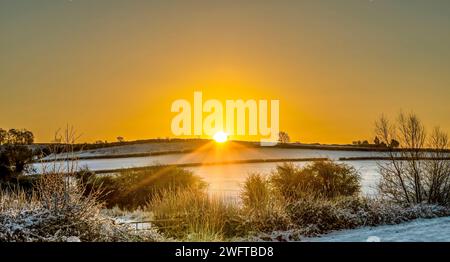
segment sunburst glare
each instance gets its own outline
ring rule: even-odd
[[[228,136],[225,132],[221,131],[220,131],[215,134],[214,133],[213,139],[218,143],[223,143],[227,141],[228,140]]]

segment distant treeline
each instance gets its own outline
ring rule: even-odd
[[[275,148],[306,149],[326,150],[347,151],[373,151],[377,152],[396,151],[408,151],[408,148],[395,148],[377,145],[373,144],[361,145],[349,145],[351,144],[343,145],[334,144],[332,145],[321,144],[315,143],[317,144],[310,144],[292,143],[290,144],[279,144],[273,147]],[[429,148],[418,149],[421,151],[428,152],[432,152],[436,150]],[[443,150],[450,153],[450,149]]]

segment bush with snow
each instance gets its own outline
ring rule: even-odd
[[[434,204],[404,204],[384,199],[371,199],[359,195],[359,186],[355,171],[330,161],[328,162],[316,162],[304,168],[298,168],[291,164],[281,165],[268,179],[258,175],[251,175],[247,179],[242,192],[243,216],[242,224],[263,239],[287,239],[276,232],[290,232],[295,235],[289,238],[296,239],[299,234],[308,236],[327,233],[334,230],[349,229],[364,226],[373,226],[387,224],[395,224],[418,218],[430,218],[450,215],[450,208]]]
[[[82,194],[83,190],[76,181],[69,182],[63,174],[46,174],[40,180],[35,191],[30,195],[20,191],[12,192],[0,191],[0,241],[16,242],[45,241],[68,241],[72,242],[87,241],[155,241],[163,239],[155,230],[146,232],[142,234],[137,234],[124,225],[119,225],[112,219],[100,213],[101,207],[93,195],[87,197]]]
[[[432,218],[450,215],[450,209],[442,206],[426,204],[422,204],[407,206],[389,202],[358,197],[345,197],[332,200],[317,199],[311,198],[298,200],[297,202],[290,204],[287,208],[293,223],[302,229],[304,235],[314,235],[327,233],[331,231],[345,229],[351,229],[363,226],[374,226],[388,224],[397,224],[419,218]]]

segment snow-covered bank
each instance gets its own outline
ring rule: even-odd
[[[320,237],[310,238],[304,239],[304,241],[313,242],[361,242],[370,241],[393,242],[450,242],[450,217],[440,217],[442,218],[424,219],[420,219],[396,225],[388,225],[373,227],[366,227],[355,229],[338,231],[324,235]]]
[[[93,157],[100,157],[111,156],[111,157],[130,154],[135,154],[156,153],[178,151],[193,150],[200,147],[200,146],[204,145],[204,141],[198,140],[200,141],[191,141],[169,142],[153,142],[137,144],[128,144],[94,149],[90,149],[71,153],[71,156],[76,158]],[[64,153],[56,155],[56,158],[64,159],[68,156]],[[43,160],[52,160],[55,158],[54,154],[43,158]]]

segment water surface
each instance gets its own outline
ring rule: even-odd
[[[78,168],[88,168],[93,171],[110,170],[126,168],[171,164],[214,163],[227,161],[264,159],[268,160],[281,159],[316,158],[328,158],[333,160],[337,160],[342,157],[364,157],[381,156],[382,154],[378,152],[362,151],[348,151],[301,149],[265,148],[248,148],[244,147],[226,148],[215,147],[190,153],[139,157],[83,160],[79,160],[77,163]],[[203,178],[205,182],[209,184],[209,191],[213,193],[222,194],[229,196],[237,196],[248,174],[257,173],[269,175],[280,162],[272,162],[270,163],[247,163],[220,165],[207,165],[187,168]],[[361,173],[362,193],[372,195],[375,193],[375,188],[379,178],[377,171],[376,161],[349,161],[345,163],[353,166]],[[55,163],[38,163],[33,165],[37,173],[42,172],[43,166],[56,165],[63,168],[66,162],[57,162]],[[303,166],[309,162],[295,162],[296,165]]]

